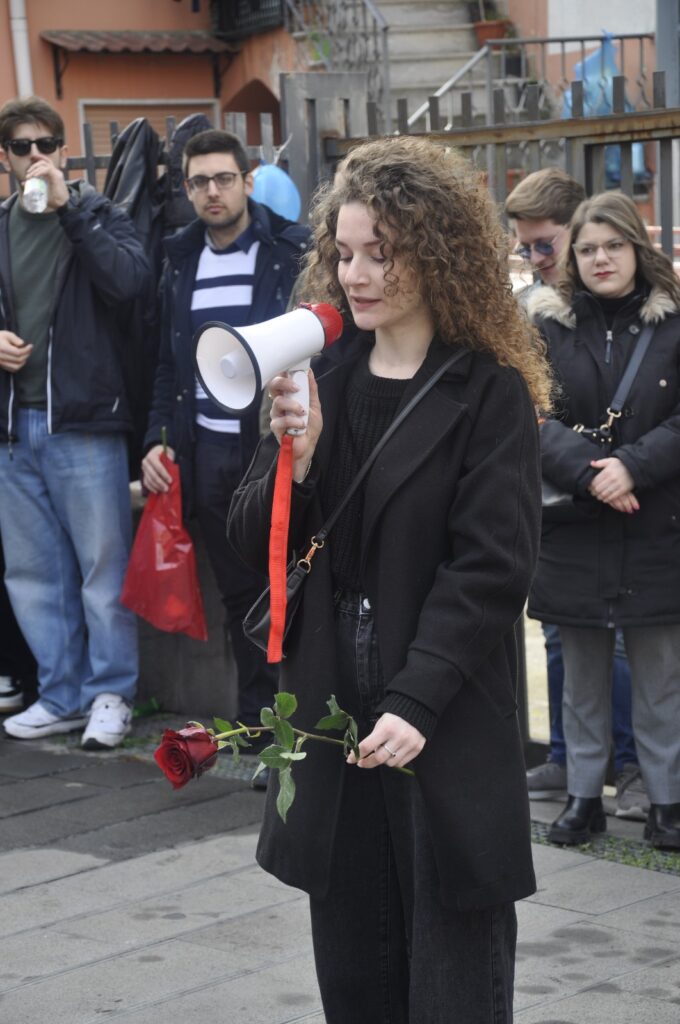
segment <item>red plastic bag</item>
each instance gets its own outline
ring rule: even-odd
[[[168,493],[149,494],[133,545],[121,595],[121,603],[159,629],[172,633],[183,632],[196,639],[207,640],[208,636],[192,540],[182,523],[179,469],[167,456],[162,456],[163,462],[173,478]]]

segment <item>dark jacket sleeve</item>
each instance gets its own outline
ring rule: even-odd
[[[424,705],[435,715],[440,715],[457,692],[488,658],[503,636],[510,632],[523,610],[538,554],[541,515],[539,450],[535,412],[523,381],[515,370],[498,370],[480,398],[470,436],[463,470],[448,516],[451,557],[437,568],[434,582],[421,613],[415,637],[411,643],[405,665],[387,685],[387,694],[400,694]]]
[[[590,461],[598,458],[601,454],[596,446],[559,420],[549,419],[540,426],[540,437],[542,472],[549,481],[562,490],[572,494],[585,496],[588,492],[588,487],[597,471],[590,466]]]
[[[129,301],[144,293],[150,278],[150,267],[132,223],[128,215],[101,196],[78,196],[72,194],[68,202],[58,210],[59,221],[73,248],[74,256],[84,267],[101,299],[110,306]]]
[[[643,435],[635,442],[618,447],[613,454],[622,461],[633,477],[636,489],[650,488],[676,477],[680,471],[680,401],[670,417]]]

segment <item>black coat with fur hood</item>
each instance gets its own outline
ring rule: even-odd
[[[602,308],[589,292],[576,293],[571,307],[551,288],[543,288],[533,297],[528,310],[544,336],[560,390],[555,413],[541,428],[542,465],[544,477],[591,505],[592,516],[575,523],[544,523],[538,568],[529,600],[529,615],[549,623],[596,627],[680,623],[680,312],[669,296],[658,288],[634,293],[615,317],[609,340]],[[589,466],[592,459],[603,457],[596,446],[571,429],[578,422],[590,427],[606,422],[606,411],[615,393],[642,327],[648,322],[656,325],[652,341],[628,396],[621,418],[615,422],[613,452],[631,472],[641,510],[631,514],[621,513],[589,497],[587,489],[596,471]]]

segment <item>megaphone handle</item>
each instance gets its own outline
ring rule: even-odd
[[[306,360],[294,368],[288,368],[288,375],[298,385],[299,391],[295,393],[295,397],[305,410],[305,416],[307,416],[309,411],[309,381],[307,372],[310,366],[310,360]],[[290,428],[287,433],[294,436],[299,436],[304,434],[306,430],[306,424],[304,428]]]

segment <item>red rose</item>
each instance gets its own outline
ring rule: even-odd
[[[217,759],[218,747],[212,736],[201,726],[188,726],[180,731],[165,730],[160,745],[154,753],[155,760],[175,789],[183,788],[193,777],[197,777],[215,765]]]

